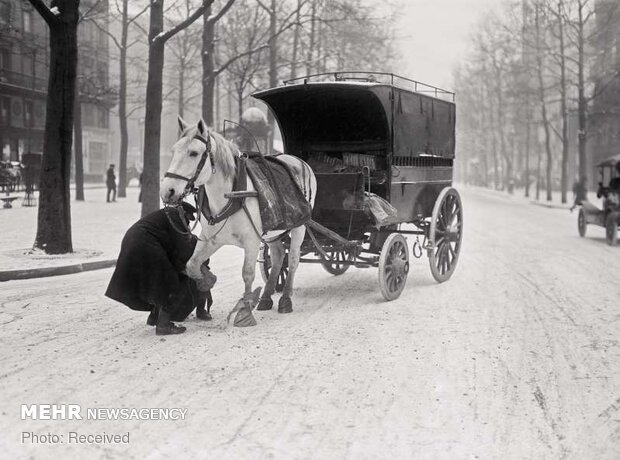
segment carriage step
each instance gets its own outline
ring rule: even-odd
[[[256,191],[234,191],[232,192],[226,193],[225,192],[224,197],[230,199],[236,199],[254,197],[258,197],[258,192]]]

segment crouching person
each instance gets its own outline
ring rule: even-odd
[[[125,234],[116,266],[105,295],[125,305],[134,310],[150,312],[147,324],[155,327],[157,335],[179,334],[185,332],[185,327],[176,325],[173,321],[184,321],[196,307],[196,316],[203,320],[211,320],[210,308],[213,303],[210,290],[216,279],[209,269],[206,261],[201,268],[204,276],[199,287],[195,281],[187,276],[184,271],[186,263],[192,255],[197,239],[194,235],[185,233],[189,221],[194,220],[195,208],[189,204],[184,202],[180,208],[164,208],[147,215],[134,224]]]

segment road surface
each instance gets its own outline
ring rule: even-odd
[[[399,299],[386,304],[381,298],[375,269],[353,269],[335,278],[314,264],[299,267],[292,315],[256,311],[258,326],[241,330],[227,325],[224,317],[242,291],[239,250],[228,249],[215,255],[212,265],[219,279],[215,289],[214,322],[205,323],[190,319],[184,335],[161,338],[144,324],[147,315],[133,312],[102,296],[112,270],[1,284],[0,450],[9,454],[3,458],[325,458],[504,458],[620,459],[620,249],[605,245],[603,229],[590,228],[587,238],[578,238],[575,214],[480,192],[464,190],[465,234],[459,266],[452,280],[440,285],[433,282],[426,258],[414,262],[405,291]],[[187,408],[185,420],[21,420],[21,404],[80,404],[82,416],[88,408]],[[68,434],[129,434],[129,444],[68,444]],[[32,442],[33,435],[63,435],[62,443]]]

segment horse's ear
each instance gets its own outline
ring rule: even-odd
[[[186,130],[188,126],[186,122],[184,121],[180,115],[178,117],[178,123],[181,134],[182,133]]]
[[[201,118],[198,123],[198,130],[201,135],[204,136],[207,134],[207,126],[203,119]]]

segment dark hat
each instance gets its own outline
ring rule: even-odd
[[[189,220],[191,221],[195,220],[195,215],[197,211],[197,210],[194,206],[184,201],[181,204]]]

